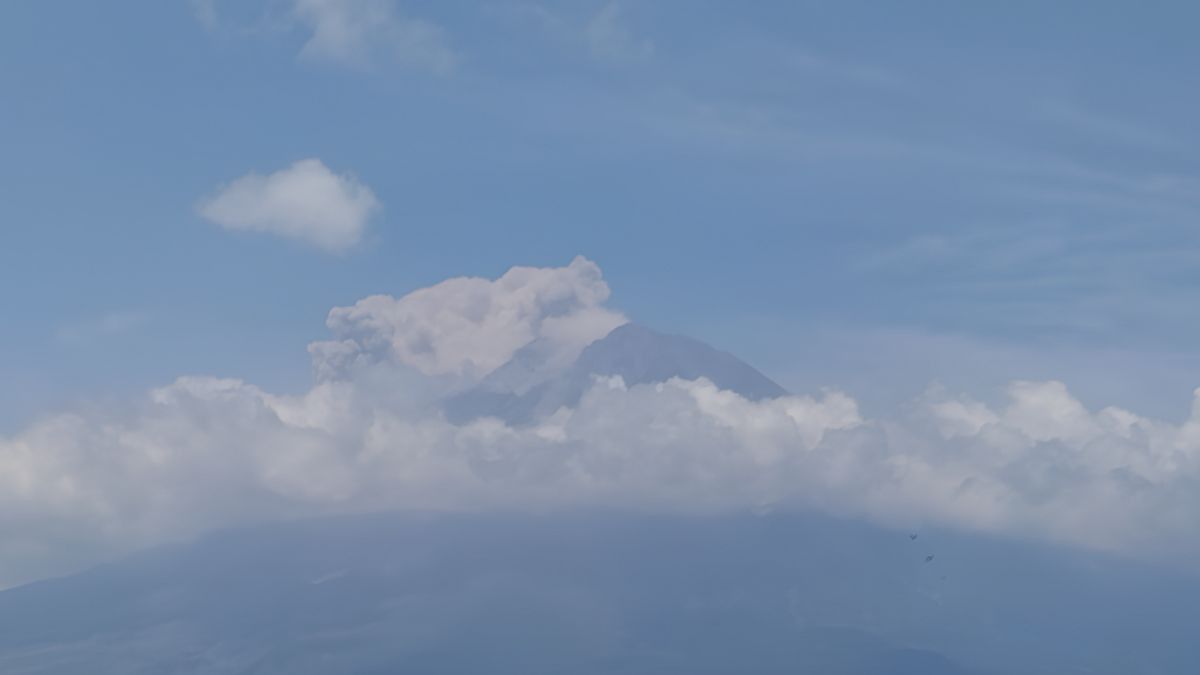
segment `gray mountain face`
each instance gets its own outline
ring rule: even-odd
[[[747,673],[837,675],[1094,674],[1200,673],[1200,647],[1193,638],[1200,588],[1197,577],[1106,558],[1016,542],[927,530],[915,541],[906,534],[818,515],[699,517],[660,517],[607,513],[551,515],[378,514],[275,524],[211,535],[191,544],[158,549],[76,575],[0,592],[0,672],[44,675],[154,673],[297,675],[390,673],[634,675]]]
[[[445,413],[452,422],[461,423],[478,417],[495,416],[513,424],[523,424],[553,413],[561,407],[575,405],[597,376],[620,376],[629,385],[656,383],[676,377],[690,380],[705,377],[723,389],[734,391],[752,400],[778,397],[787,393],[783,388],[738,358],[687,337],[659,333],[631,322],[621,326],[585,348],[573,364],[561,372],[553,373],[538,381],[534,375],[541,373],[536,342],[518,352],[511,361],[487,376],[478,386],[446,401]]]

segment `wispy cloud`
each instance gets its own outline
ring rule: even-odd
[[[293,17],[311,33],[301,50],[301,58],[356,67],[392,63],[400,66],[444,74],[453,70],[459,58],[450,45],[444,30],[430,21],[403,15],[391,0],[294,0]]]
[[[631,24],[624,5],[614,0],[610,0],[591,12],[570,11],[565,6],[531,1],[507,3],[490,8],[493,13],[515,18],[541,32],[554,42],[586,55],[596,63],[611,65],[629,65],[648,60],[655,55],[655,43],[651,38],[639,34]]]
[[[590,53],[597,60],[616,63],[636,62],[651,57],[654,52],[654,43],[647,38],[637,36],[629,25],[620,4],[614,1],[606,4],[588,20],[584,28],[584,33]]]
[[[778,60],[778,64],[788,70],[807,75],[831,78],[866,86],[890,89],[899,89],[907,86],[907,79],[896,72],[880,66],[856,62],[823,54],[794,45],[774,43],[772,48],[768,49],[771,58]]]
[[[432,21],[407,15],[394,0],[289,0],[281,4],[246,3],[237,7],[239,19],[230,18],[230,5],[223,5],[217,0],[191,0],[192,10],[198,22],[209,31],[256,39],[299,31],[307,35],[298,57],[305,61],[358,69],[395,67],[440,74],[451,73],[461,59],[443,28]]]
[[[1045,100],[1034,106],[1033,117],[1063,129],[1107,143],[1117,143],[1157,151],[1170,150],[1179,147],[1180,142],[1161,129],[1108,114],[1065,100]]]
[[[207,30],[215,30],[219,25],[219,17],[216,4],[216,0],[192,0],[190,2],[194,15],[199,23]]]
[[[120,336],[134,331],[143,326],[148,320],[148,314],[138,311],[114,311],[97,316],[69,323],[60,327],[55,333],[55,338],[59,343],[73,345],[89,344],[98,340]]]
[[[1096,335],[1119,330],[1157,344],[1168,344],[1189,333],[1194,319],[1176,308],[1200,302],[1200,292],[1176,280],[1190,276],[1200,261],[1200,245],[1189,239],[1124,221],[1077,223],[1052,221],[964,224],[949,230],[914,235],[897,244],[868,253],[856,261],[856,273],[877,279],[892,290],[905,289],[928,300],[910,312],[914,321],[967,316],[975,328],[995,332],[1021,331],[1026,337],[1065,332]],[[1154,326],[1154,335],[1144,335],[1141,326]]]

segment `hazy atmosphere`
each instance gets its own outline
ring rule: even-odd
[[[1187,635],[1200,594],[1200,320],[1199,45],[1190,3],[991,3],[315,0],[15,1],[0,10],[0,474],[0,671],[18,673],[552,673],[1198,673],[1200,654]]]

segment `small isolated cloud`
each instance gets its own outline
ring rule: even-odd
[[[609,2],[598,11],[588,22],[585,28],[585,35],[591,55],[597,60],[615,63],[624,63],[643,60],[653,55],[655,45],[648,39],[637,37],[626,22],[622,8],[619,3]]]
[[[312,32],[301,51],[302,58],[355,67],[365,67],[375,63],[392,63],[405,67],[443,74],[452,70],[458,59],[443,30],[431,22],[402,15],[391,0],[296,0],[293,9],[294,19]]]
[[[317,159],[305,159],[268,175],[250,173],[219,189],[215,195],[203,201],[197,209],[202,216],[228,230],[263,232],[301,241],[331,252],[345,251],[359,242],[370,218],[381,206],[370,188],[348,174],[336,174]]]

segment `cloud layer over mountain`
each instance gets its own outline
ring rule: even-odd
[[[487,416],[455,425],[442,412],[446,397],[465,390],[533,346],[529,378],[551,378],[568,370],[585,346],[627,320],[607,305],[609,291],[596,264],[580,257],[561,269],[514,268],[497,280],[458,278],[396,298],[378,295],[330,312],[328,323],[335,339],[310,346],[318,381],[302,395],[278,395],[236,379],[184,376],[121,409],[99,408],[47,416],[0,443],[0,581],[8,583],[76,566],[103,554],[251,520],[387,508],[484,509],[551,509],[598,506],[648,511],[706,513],[814,508],[904,528],[921,522],[1024,536],[1125,553],[1190,557],[1200,551],[1194,533],[1200,522],[1200,405],[1183,425],[1151,420],[1121,409],[1087,410],[1060,382],[1014,382],[1000,406],[933,390],[907,410],[879,419],[866,419],[852,397],[837,390],[756,400],[699,378],[634,384],[617,377],[595,377],[575,404],[518,424]]]

